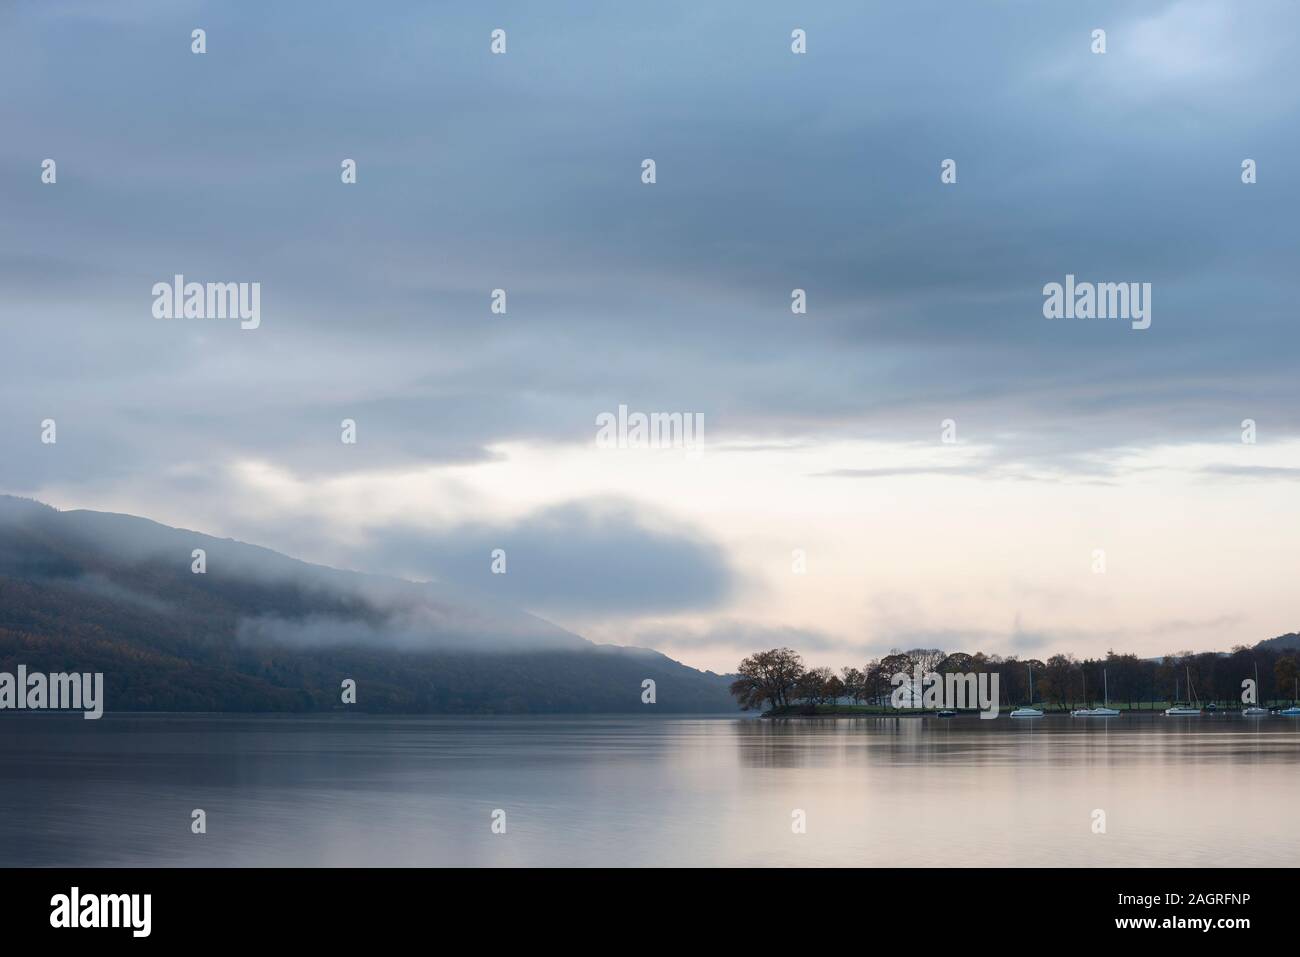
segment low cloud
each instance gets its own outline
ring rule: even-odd
[[[361,553],[365,566],[406,578],[431,579],[472,588],[484,596],[497,596],[534,611],[586,615],[659,613],[717,607],[729,599],[735,587],[735,576],[721,547],[658,513],[618,499],[606,499],[592,503],[574,502],[544,508],[511,522],[480,522],[435,529],[414,529],[404,525],[371,529]],[[492,573],[494,550],[504,551],[505,573]]]
[[[1244,479],[1263,480],[1278,480],[1293,481],[1300,480],[1300,468],[1294,467],[1270,466],[1251,466],[1219,464],[1201,467],[1200,473],[1220,477],[1232,477]]]
[[[802,653],[830,651],[850,653],[864,648],[820,630],[788,626],[772,626],[748,621],[728,619],[703,627],[695,627],[667,624],[657,624],[637,629],[632,638],[638,644],[653,647],[670,647],[675,650],[690,651],[733,649],[747,653],[775,647],[789,647]]]

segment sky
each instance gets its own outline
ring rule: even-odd
[[[694,666],[727,672],[749,652],[784,643],[815,664],[845,665],[911,646],[1022,655],[1223,649],[1299,629],[1293,582],[1300,553],[1297,271],[1298,7],[1282,0],[1155,0],[1143,3],[395,3],[391,4],[128,1],[0,6],[0,156],[0,490],[68,507],[128,512],[341,567],[475,587],[596,641],[653,647]],[[198,282],[260,282],[260,324],[153,316],[153,285],[179,274]],[[1116,319],[1045,319],[1043,286],[1078,281],[1151,283],[1151,328]],[[696,448],[609,448],[597,441],[597,418],[618,409],[703,416]],[[491,312],[492,289],[507,291],[506,314]],[[792,289],[806,290],[807,313],[792,313]],[[342,419],[356,421],[356,443],[340,441]],[[792,30],[806,31],[807,53],[792,53]],[[206,53],[192,53],[193,29],[206,30]],[[343,160],[356,160],[356,183],[341,182]],[[1242,183],[1242,160],[1255,160],[1257,182]],[[41,442],[44,419],[57,422],[57,442]]]

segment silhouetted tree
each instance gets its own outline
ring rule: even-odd
[[[744,710],[760,708],[765,700],[773,709],[788,707],[790,697],[804,673],[803,659],[790,648],[780,648],[758,653],[744,659],[737,670],[740,677],[731,684],[730,691]]]
[[[796,696],[807,704],[815,706],[829,700],[829,685],[832,680],[837,680],[829,667],[818,667],[807,671],[800,677],[796,685],[795,692]]]
[[[843,694],[849,697],[853,704],[858,705],[865,695],[866,687],[866,676],[861,670],[851,667],[844,667],[841,671],[840,679],[843,689]]]
[[[825,684],[824,691],[826,700],[833,704],[838,704],[838,699],[845,695],[845,688],[844,684],[840,678],[832,674]]]

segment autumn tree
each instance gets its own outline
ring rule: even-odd
[[[974,657],[966,653],[959,652],[947,655],[935,666],[935,671],[941,674],[958,673],[968,673],[974,670]]]
[[[1135,702],[1140,701],[1144,690],[1149,690],[1147,680],[1148,676],[1136,654],[1119,654],[1109,651],[1106,660],[1106,674],[1109,679],[1110,697],[1112,701],[1126,701],[1130,710],[1134,707]]]
[[[1059,654],[1050,657],[1046,662],[1043,687],[1047,697],[1056,702],[1058,707],[1064,707],[1073,701],[1073,691],[1077,686],[1076,677],[1079,673],[1078,664],[1071,655]]]
[[[1296,692],[1297,677],[1300,672],[1300,664],[1296,656],[1280,657],[1275,664],[1273,671],[1276,683],[1278,697],[1284,699],[1290,696],[1294,696]]]
[[[790,698],[804,672],[803,659],[790,648],[780,648],[757,653],[743,660],[737,670],[740,677],[730,685],[730,692],[737,700],[743,710],[760,709],[765,701],[774,709],[788,707]]]
[[[936,648],[927,649],[923,648],[910,649],[906,654],[915,665],[920,665],[923,674],[937,672],[940,665],[947,656],[944,651]]]
[[[829,686],[831,681],[836,680],[831,668],[822,666],[805,671],[798,681],[795,690],[796,696],[807,703],[813,705],[821,704],[829,699]]]
[[[826,683],[824,688],[826,700],[833,704],[838,704],[838,698],[845,696],[846,690],[845,686],[840,677],[832,674]]]
[[[886,693],[889,688],[888,679],[883,662],[877,659],[868,661],[863,671],[864,679],[863,697],[868,703]]]
[[[841,671],[840,679],[843,689],[842,693],[850,699],[855,705],[861,702],[866,693],[866,677],[862,670],[851,667],[844,667]]]

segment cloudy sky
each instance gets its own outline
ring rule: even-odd
[[[473,3],[277,3],[87,2],[0,7],[0,269],[0,490],[73,507],[131,512],[344,567],[471,585],[522,605],[594,640],[652,646],[696,666],[728,670],[746,652],[782,642],[836,666],[915,644],[1015,654],[1227,648],[1300,628],[1294,583],[1300,551],[1300,330],[1298,6],[1288,0],[1156,0],[1140,3]],[[261,282],[261,325],[153,317],[152,285],[180,273],[190,280]],[[1043,318],[1043,286],[1070,273],[1086,281],[1152,283],[1152,324]],[[702,450],[598,448],[596,416],[618,408],[704,415]],[[791,289],[807,289],[808,314],[791,314]],[[507,551],[507,575],[490,574],[491,549]],[[489,311],[492,289],[508,291],[506,315]],[[792,29],[807,30],[807,54],[790,52]],[[357,421],[356,445],[339,441],[343,418]],[[206,29],[207,53],[191,53],[192,29]],[[357,160],[357,183],[340,182],[343,159]],[[57,444],[39,441],[45,418],[57,421]],[[41,183],[43,159],[57,161],[57,183]],[[508,35],[504,56],[488,49],[495,28]],[[1241,183],[1245,158],[1256,160],[1258,183]],[[939,182],[947,158],[957,161],[957,183]],[[655,159],[657,183],[641,182],[643,159]],[[1091,52],[1095,28],[1106,30],[1107,53]],[[941,442],[942,420],[955,421],[956,443]]]

